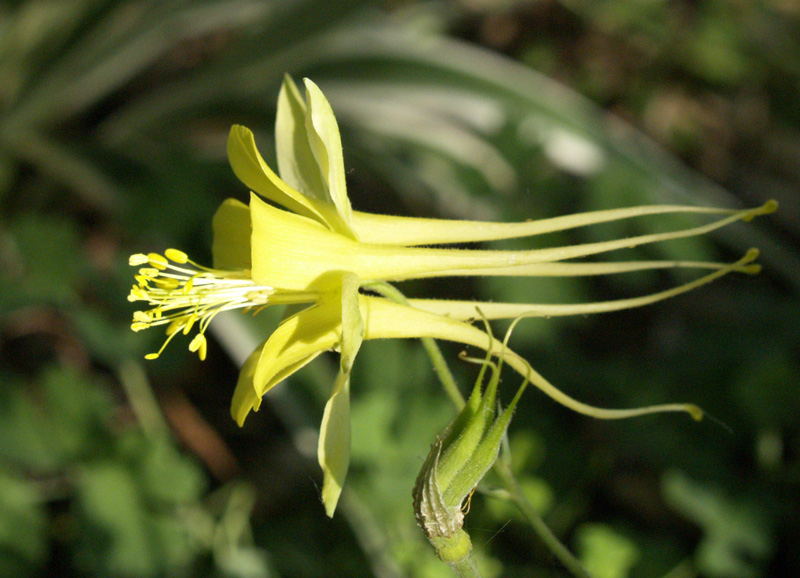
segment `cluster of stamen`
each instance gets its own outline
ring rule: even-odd
[[[146,301],[152,308],[134,312],[131,328],[136,331],[165,324],[167,337],[159,352],[146,355],[146,359],[154,359],[158,357],[172,338],[180,332],[187,336],[195,327],[198,333],[189,344],[189,350],[198,353],[201,360],[205,359],[207,347],[205,332],[213,318],[220,312],[231,310],[266,306],[273,291],[272,287],[256,284],[245,271],[220,271],[201,266],[188,259],[187,254],[175,249],[167,249],[163,255],[155,253],[131,255],[129,265],[141,267],[135,277],[137,284],[133,286],[128,301]]]

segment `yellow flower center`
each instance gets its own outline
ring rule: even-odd
[[[155,253],[132,255],[129,260],[130,266],[142,266],[135,277],[137,284],[133,286],[128,298],[130,302],[145,301],[153,308],[134,312],[131,328],[136,331],[165,324],[167,337],[159,352],[147,354],[146,359],[156,359],[172,338],[180,332],[187,336],[195,326],[198,332],[189,345],[189,350],[198,353],[201,360],[206,357],[207,342],[204,334],[211,320],[220,312],[239,309],[258,308],[271,304],[271,297],[277,292],[273,287],[257,284],[250,278],[249,271],[225,271],[212,269],[201,266],[188,259],[187,254],[175,249],[168,249],[164,255]],[[286,303],[285,297],[278,302]],[[306,294],[303,300],[309,300]]]

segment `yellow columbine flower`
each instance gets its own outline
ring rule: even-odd
[[[524,223],[495,223],[383,216],[353,211],[346,192],[343,156],[338,128],[331,107],[317,86],[306,79],[306,100],[288,77],[279,94],[276,127],[276,147],[280,177],[264,162],[248,129],[234,125],[228,141],[228,156],[235,174],[252,190],[249,206],[232,199],[225,200],[214,217],[213,268],[200,267],[180,251],[168,250],[165,254],[133,255],[130,264],[141,267],[129,299],[148,302],[150,309],[134,313],[133,330],[166,324],[167,341],[197,329],[189,348],[205,357],[205,331],[216,313],[232,309],[255,310],[274,304],[309,304],[306,308],[284,320],[244,364],[233,398],[232,414],[240,426],[269,389],[328,349],[341,352],[340,370],[324,412],[318,456],[324,473],[322,496],[329,516],[335,509],[349,463],[349,377],[354,359],[364,339],[431,337],[476,346],[497,355],[553,399],[583,414],[612,419],[663,411],[686,411],[699,418],[700,409],[683,403],[632,409],[598,409],[576,401],[553,386],[512,351],[495,345],[488,334],[469,323],[479,314],[489,319],[582,314],[619,310],[653,303],[705,284],[731,271],[756,273],[754,249],[732,264],[672,261],[579,263],[571,260],[651,243],[695,236],[775,210],[774,201],[756,209],[736,210],[662,205],[584,213]],[[586,276],[665,268],[696,268],[710,271],[693,282],[643,297],[596,303],[561,305],[413,299],[403,305],[361,290],[377,283],[432,277],[473,276]],[[594,243],[521,251],[500,251],[424,247],[524,237],[642,216],[676,213],[716,214],[717,220],[693,228]]]

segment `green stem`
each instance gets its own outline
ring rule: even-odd
[[[465,401],[460,391],[445,359],[438,345],[435,340],[429,337],[422,337],[421,341],[434,367],[435,372],[446,393],[459,411],[464,407]],[[399,304],[408,305],[408,301],[402,293],[390,284],[383,282],[374,282],[363,285],[364,287],[373,290],[388,299]]]
[[[469,555],[456,562],[449,564],[460,578],[481,578],[481,575],[476,566],[473,556]]]
[[[169,437],[169,427],[165,419],[155,395],[148,382],[147,375],[141,363],[128,359],[120,365],[118,372],[119,379],[135,416],[143,432],[152,437]]]
[[[427,337],[422,337],[421,341],[434,367],[435,372],[446,393],[459,411],[465,406],[465,401],[458,387],[446,361],[437,343],[433,338]]]
[[[510,463],[501,459],[495,463],[494,470],[498,475],[510,497],[547,548],[555,555],[568,571],[578,578],[593,578],[580,562],[555,535],[538,512],[525,497],[519,484],[510,468]]]

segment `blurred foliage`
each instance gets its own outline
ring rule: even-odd
[[[635,563],[638,556],[637,548],[631,541],[616,532],[611,528],[602,524],[586,524],[579,527],[577,531],[578,550],[585,566],[590,573],[598,578],[623,578],[629,575],[630,569]]]
[[[733,503],[717,491],[692,482],[682,475],[673,473],[666,476],[664,482],[665,498],[677,509],[692,519],[703,528],[704,537],[698,548],[697,555],[698,568],[712,576],[750,577],[761,575],[761,569],[771,553],[773,542],[770,529],[762,511],[751,502]]]
[[[516,474],[550,525],[602,577],[698,576],[744,578],[800,575],[800,334],[800,251],[800,10],[794,2],[575,0],[346,1],[302,0],[32,0],[0,3],[0,576],[447,576],[414,523],[409,492],[434,436],[453,416],[417,343],[370,343],[360,355],[353,384],[354,461],[340,516],[328,521],[318,501],[314,438],[333,366],[323,358],[266,397],[269,403],[239,431],[227,414],[237,366],[280,312],[216,321],[218,343],[202,366],[177,343],[155,363],[133,362],[158,345],[160,336],[130,333],[128,253],[178,246],[208,261],[211,215],[223,197],[246,195],[227,167],[224,140],[232,122],[254,127],[263,151],[269,151],[277,89],[284,73],[312,77],[328,95],[341,124],[352,200],[359,210],[511,220],[649,202],[751,205],[776,197],[782,208],[771,221],[733,228],[725,236],[670,245],[661,256],[730,255],[754,244],[764,250],[765,273],[756,278],[732,278],[685,297],[644,310],[573,320],[531,319],[515,332],[513,345],[550,379],[586,402],[621,407],[676,400],[697,402],[732,429],[667,417],[604,424],[573,415],[538,396],[526,396],[511,429]],[[491,480],[473,502],[468,523],[487,576],[565,576],[518,516],[493,494]],[[549,279],[521,285],[424,283],[425,292],[501,300],[591,300],[640,294],[670,281],[659,274],[595,282]],[[590,229],[560,240],[577,241],[656,230],[663,223],[645,219],[625,230]],[[452,366],[464,388],[474,380],[474,369],[458,362]]]

